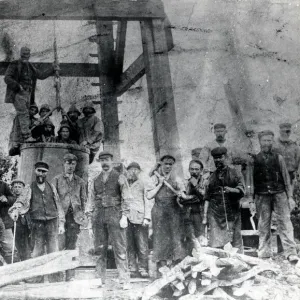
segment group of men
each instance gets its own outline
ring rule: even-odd
[[[30,49],[26,47],[21,47],[20,59],[12,61],[6,71],[4,79],[7,87],[5,102],[13,104],[16,110],[16,116],[13,122],[12,130],[10,135],[9,152],[11,156],[20,154],[20,147],[23,142],[46,142],[55,143],[78,144],[88,148],[90,151],[90,162],[92,162],[100,146],[103,136],[103,125],[101,121],[95,114],[96,112],[91,102],[86,102],[82,109],[83,117],[79,118],[81,113],[74,104],[70,107],[68,112],[63,114],[63,120],[55,137],[55,128],[50,118],[52,111],[48,104],[43,104],[39,110],[35,102],[35,89],[37,79],[45,79],[59,69],[58,65],[54,64],[52,68],[43,72],[34,67],[29,61],[30,55]],[[34,117],[39,112],[40,118]]]

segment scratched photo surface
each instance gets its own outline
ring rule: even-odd
[[[4,300],[47,299],[180,299],[184,300],[201,299],[298,299],[300,294],[300,263],[288,261],[300,248],[300,188],[298,170],[300,162],[300,71],[299,67],[300,35],[300,0],[18,0],[0,0],[0,122],[0,178],[5,184],[0,183],[0,298]],[[255,191],[255,157],[261,150],[259,133],[268,130],[273,132],[274,145],[280,141],[280,132],[285,129],[291,137],[282,148],[285,163],[277,162],[282,174],[272,168],[269,174],[281,177],[286,205],[279,206],[264,237],[274,258],[258,257],[263,228],[259,226],[258,201],[254,213],[251,206]],[[9,209],[17,199],[14,179],[21,180],[21,201],[27,201],[27,215],[32,213],[36,180],[39,184],[37,168],[46,168],[46,186],[54,211],[40,223],[26,221],[20,208],[18,220],[12,221],[13,211]],[[231,165],[232,170],[218,192],[226,213],[222,225],[208,216],[214,204],[204,205],[215,194],[213,176],[218,166],[210,150],[222,144],[228,151],[215,154],[227,157],[225,164]],[[62,187],[63,177],[73,158],[63,159],[69,152],[76,156],[73,186]],[[106,192],[106,179],[116,186],[112,196],[98,196]],[[200,201],[184,203],[197,185]],[[221,144],[214,139],[219,127],[225,130],[226,137]],[[30,67],[23,72],[21,58],[29,54]],[[42,124],[49,124],[49,136],[37,133]],[[67,113],[75,110],[80,120],[72,123]],[[226,209],[228,199],[239,203],[238,208]],[[29,118],[29,110],[35,104],[39,112]],[[105,173],[106,163],[114,171],[108,179]],[[198,166],[201,173],[194,185],[193,176]],[[48,115],[44,118],[39,111],[45,104]],[[229,242],[225,248],[217,243],[227,238]],[[89,106],[93,118],[88,120],[85,113]],[[176,204],[158,204],[169,198]],[[163,196],[154,188],[163,185]],[[296,208],[292,210],[290,200],[293,196]],[[64,128],[70,132],[70,137],[64,138]],[[105,285],[102,272],[107,265]],[[25,235],[26,250],[20,242]],[[143,203],[129,202],[140,197]],[[165,174],[169,163],[171,177]],[[74,208],[74,198],[81,208]],[[53,240],[51,225],[57,238]],[[48,165],[34,165],[40,161]],[[52,217],[57,221],[50,225]]]

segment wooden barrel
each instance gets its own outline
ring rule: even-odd
[[[88,180],[89,150],[83,147],[78,145],[74,145],[59,143],[33,143],[22,145],[21,150],[21,156],[18,173],[20,178],[27,184],[29,184],[35,180],[34,166],[37,161],[42,161],[46,162],[49,166],[49,171],[47,175],[47,180],[50,181],[57,175],[63,173],[63,158],[66,153],[71,153],[77,156],[78,160],[76,169],[75,173],[83,179],[87,184]]]

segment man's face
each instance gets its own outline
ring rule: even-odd
[[[218,155],[220,156],[216,156],[213,158],[214,160],[215,165],[217,169],[221,169],[225,166],[226,156],[224,155]]]
[[[45,182],[48,171],[44,170],[46,169],[37,168],[35,169],[36,179],[37,183],[41,184]]]
[[[21,195],[22,191],[23,191],[24,187],[22,183],[14,183],[12,189],[14,194],[17,196]]]
[[[42,118],[50,111],[46,109],[42,109],[40,112],[40,117],[42,117]]]
[[[174,164],[174,160],[169,158],[165,158],[162,162],[162,170],[164,174],[168,174],[170,173],[172,169]]]
[[[83,113],[85,116],[89,116],[93,114],[94,114],[94,110],[92,108],[88,107],[86,108],[84,108]]]
[[[291,134],[291,130],[287,128],[280,128],[280,137],[284,140],[288,140]]]
[[[77,163],[75,160],[68,160],[70,161],[65,161],[64,164],[64,169],[65,173],[69,174],[73,174],[75,171]]]
[[[140,170],[138,168],[132,167],[128,170],[128,179],[134,181],[136,181],[138,178],[138,174],[139,176]]]
[[[69,118],[74,122],[77,121],[79,116],[77,112],[73,111],[75,112],[69,112],[68,114]]]
[[[45,132],[50,133],[52,132],[52,126],[50,125],[46,125],[44,128]]]
[[[65,140],[69,139],[70,135],[70,132],[68,128],[62,128],[61,133],[61,137],[64,141]]]
[[[33,116],[37,114],[37,109],[35,107],[31,107],[29,110],[30,117],[31,116]]]
[[[30,57],[30,51],[26,50],[24,50],[23,52],[22,50],[20,57],[22,62],[27,63],[29,61]]]
[[[191,177],[198,178],[199,178],[200,175],[202,170],[201,166],[197,163],[194,162],[190,164],[189,170]]]
[[[259,141],[261,149],[261,151],[267,153],[265,152],[270,152],[272,148],[274,139],[273,135],[265,135],[261,137]]]
[[[99,158],[99,161],[103,170],[106,171],[110,170],[112,166],[113,162],[112,158],[109,156],[103,156]]]
[[[225,134],[226,136],[227,130],[224,128],[218,128],[214,130],[214,133],[216,137],[216,140],[219,141],[219,140],[221,141],[225,139]]]

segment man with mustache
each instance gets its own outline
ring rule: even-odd
[[[274,137],[274,132],[267,130],[258,134],[261,151],[255,156],[254,163],[254,169],[253,173],[255,202],[250,202],[250,210],[254,211],[257,208],[258,217],[259,243],[258,257],[262,258],[268,258],[272,257],[271,240],[271,221],[272,211],[275,212],[277,219],[277,231],[279,235],[286,258],[291,262],[296,262],[298,259],[293,233],[293,227],[290,218],[290,211],[295,207],[295,203],[293,197],[289,174],[283,157],[279,154],[273,151]]]
[[[4,80],[7,85],[7,89],[5,99],[5,103],[11,103],[14,105],[20,125],[23,139],[27,142],[35,141],[31,134],[30,127],[29,107],[31,103],[34,103],[34,98],[37,79],[43,80],[54,74],[55,70],[58,70],[59,68],[57,64],[53,64],[53,68],[50,69],[43,72],[37,69],[29,62],[30,56],[30,49],[27,47],[22,47],[20,53],[20,59],[11,62],[6,71],[5,75]]]
[[[69,109],[67,113],[67,118],[65,115],[64,119],[64,123],[65,121],[70,127],[70,139],[75,141],[78,145],[79,143],[79,137],[80,133],[78,125],[78,119],[81,114],[81,113],[77,108],[75,104],[72,104]]]
[[[58,235],[64,233],[65,215],[56,188],[46,180],[47,174],[49,170],[49,167],[47,163],[40,161],[35,164],[35,170],[36,180],[31,183],[31,184],[24,193],[23,197],[20,197],[9,210],[10,215],[13,220],[17,220],[19,215],[29,211],[29,213],[32,225],[32,230],[33,242],[34,244],[32,257],[34,258],[43,255],[45,246],[46,244],[46,250],[48,254],[54,252],[59,251],[58,239]],[[52,274],[49,278],[50,281],[58,281],[60,276],[56,274]],[[44,278],[38,278],[35,280],[41,282]]]
[[[116,263],[119,274],[119,282],[123,284],[123,289],[130,289],[130,275],[128,265],[127,251],[126,228],[128,225],[128,206],[129,196],[128,183],[126,177],[115,170],[113,166],[113,155],[108,152],[104,151],[99,154],[98,159],[101,165],[102,171],[97,177],[93,179],[92,183],[89,188],[89,196],[86,208],[86,213],[92,223],[94,238],[94,251],[99,257],[96,263],[96,275],[102,279],[102,283],[105,284],[106,274],[107,254],[109,239],[112,244]]]
[[[209,237],[209,246],[217,248],[222,248],[230,242],[233,247],[238,248],[240,253],[243,253],[243,247],[241,231],[241,218],[240,205],[239,201],[244,195],[245,188],[242,174],[232,167],[227,165],[227,150],[224,146],[212,149],[211,154],[213,157],[216,169],[210,177],[206,192],[204,197],[205,203],[203,223],[207,224],[207,219],[210,226]],[[206,214],[208,210],[208,219]]]

